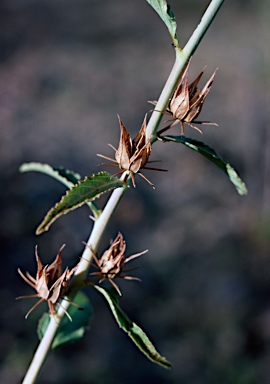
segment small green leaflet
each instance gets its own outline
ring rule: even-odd
[[[76,185],[66,192],[66,194],[62,198],[47,214],[42,222],[36,230],[36,234],[40,234],[43,232],[48,230],[53,222],[61,216],[75,209],[80,207],[87,202],[92,201],[98,198],[102,194],[116,188],[124,186],[124,182],[117,178],[112,176],[106,172],[99,172],[101,173],[95,174],[91,177],[86,177],[83,181],[79,181]]]
[[[177,27],[176,21],[172,10],[169,4],[167,4],[166,0],[147,0],[147,1],[155,10],[163,21],[167,27],[171,36],[172,37],[174,46],[179,48],[179,42],[176,31]]]
[[[237,173],[231,165],[221,158],[219,154],[213,149],[204,143],[184,136],[174,136],[167,135],[163,136],[159,136],[162,141],[170,141],[179,143],[183,144],[188,147],[204,156],[225,172],[236,189],[240,195],[247,195],[247,189],[245,184],[238,175]]]
[[[86,330],[89,329],[89,324],[91,319],[93,315],[93,311],[91,305],[87,296],[84,293],[80,292],[75,296],[74,302],[81,308],[79,309],[71,304],[68,310],[68,312],[72,319],[72,323],[67,316],[64,317],[58,329],[55,337],[51,347],[53,349],[63,346],[80,339],[83,337]],[[37,331],[40,341],[43,337],[50,321],[50,315],[45,312],[39,321]]]
[[[106,289],[96,285],[93,287],[98,290],[106,299],[115,318],[120,328],[121,328],[125,331],[140,350],[152,361],[166,368],[171,368],[172,366],[170,362],[166,358],[161,356],[157,351],[147,336],[142,329],[128,318],[128,317],[119,306],[117,297],[119,297],[114,289]]]

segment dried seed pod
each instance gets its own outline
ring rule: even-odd
[[[40,299],[28,312],[25,317],[26,319],[32,311],[40,304],[44,301],[47,301],[51,315],[53,315],[56,313],[55,306],[56,304],[60,305],[59,300],[67,293],[69,286],[70,280],[77,268],[76,265],[70,272],[67,267],[63,272],[62,267],[62,251],[65,245],[63,245],[60,249],[53,263],[49,265],[43,266],[39,257],[37,247],[37,245],[35,249],[35,253],[37,264],[37,269],[36,278],[32,277],[27,271],[25,275],[18,268],[18,272],[23,279],[33,288],[35,289],[37,293],[32,295],[22,296],[16,298],[18,299],[39,297]],[[71,321],[69,314],[65,312],[68,317]]]
[[[93,265],[100,271],[94,272],[91,274],[101,278],[99,281],[100,283],[105,280],[108,279],[117,291],[120,296],[121,292],[117,284],[113,280],[116,278],[122,278],[128,280],[141,280],[136,277],[123,275],[124,271],[125,264],[126,264],[133,259],[138,257],[147,252],[147,250],[133,255],[126,258],[125,257],[126,244],[121,233],[119,233],[115,239],[111,244],[108,250],[107,249],[99,259],[93,252],[93,255],[96,265]]]
[[[202,133],[202,131],[197,127],[193,124],[200,124],[217,125],[216,123],[205,121],[197,121],[195,120],[200,113],[204,102],[206,97],[210,90],[213,83],[216,72],[216,70],[213,74],[202,89],[198,89],[197,86],[205,70],[205,67],[203,70],[195,80],[188,86],[188,70],[190,62],[189,62],[170,101],[165,113],[166,114],[171,116],[173,121],[174,122],[160,131],[159,134],[167,130],[179,122],[181,127],[181,135],[185,134],[184,133],[184,123],[188,124],[191,127]],[[150,101],[150,103],[156,105],[157,101]]]
[[[123,170],[116,174],[120,174],[126,171],[130,171],[132,182],[134,187],[136,186],[135,181],[134,174],[139,174],[143,178],[151,185],[153,185],[140,171],[142,168],[152,170],[165,171],[162,169],[145,167],[151,154],[151,144],[150,140],[146,140],[146,115],[140,130],[134,139],[132,140],[124,125],[119,116],[118,116],[120,127],[120,139],[118,149],[117,149],[110,145],[115,151],[115,159],[99,154],[97,155],[118,164],[119,168]],[[107,164],[105,165],[116,166],[116,164]]]

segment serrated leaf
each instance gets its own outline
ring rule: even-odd
[[[74,302],[81,308],[81,310],[71,304],[68,310],[68,312],[72,319],[72,323],[66,315],[62,321],[58,329],[55,337],[51,347],[53,349],[55,349],[80,339],[84,336],[84,334],[89,327],[90,320],[93,315],[93,311],[89,299],[84,293],[80,292],[75,296]],[[50,321],[50,317],[48,313],[44,313],[39,322],[37,331],[39,339],[41,340],[45,333]]]
[[[234,168],[227,162],[212,148],[206,144],[200,141],[195,140],[184,136],[173,136],[167,135],[159,137],[164,141],[170,141],[180,143],[186,146],[199,153],[208,159],[225,172],[236,189],[240,195],[247,195],[247,189],[245,184],[238,175]]]
[[[29,172],[31,171],[40,172],[47,175],[52,177],[59,181],[63,184],[69,188],[71,188],[79,181],[81,177],[79,174],[61,167],[55,167],[48,165],[50,164],[46,164],[35,162],[31,162],[29,163],[25,163],[20,166],[19,171],[22,172]]]
[[[92,201],[98,198],[102,194],[116,188],[124,186],[124,182],[117,178],[112,176],[106,172],[101,172],[90,177],[86,177],[85,180],[81,181],[68,191],[66,193],[58,203],[49,211],[44,219],[37,229],[36,234],[40,234],[45,231],[49,229],[53,222],[61,216],[75,209],[80,207],[87,202]]]
[[[172,366],[170,362],[164,357],[159,354],[156,350],[154,346],[145,333],[140,327],[130,320],[124,312],[119,306],[118,301],[118,297],[117,293],[115,289],[106,289],[96,285],[94,285],[95,289],[96,289],[104,296],[108,303],[113,315],[118,323],[119,327],[125,331],[140,350],[152,361],[166,368],[171,368]]]
[[[175,47],[179,47],[179,42],[176,31],[177,27],[176,21],[172,10],[170,6],[166,1],[167,0],[147,0],[147,1],[155,10],[163,21],[167,27],[172,38]]]

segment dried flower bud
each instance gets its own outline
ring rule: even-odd
[[[121,233],[119,233],[115,240],[111,244],[110,248],[104,252],[102,256],[99,259],[94,253],[93,255],[96,265],[95,267],[100,270],[97,272],[93,272],[92,275],[102,276],[99,282],[101,282],[108,279],[117,291],[119,295],[121,295],[121,291],[113,279],[118,278],[122,278],[128,280],[141,280],[135,277],[123,275],[124,269],[125,264],[131,260],[138,257],[147,252],[147,250],[133,255],[127,258],[125,256],[126,244]]]
[[[118,149],[116,149],[110,145],[115,151],[115,159],[99,154],[97,155],[118,164],[119,167],[122,171],[117,174],[119,174],[128,171],[130,172],[132,181],[134,187],[136,186],[135,181],[134,174],[139,174],[143,178],[151,185],[154,185],[139,171],[143,168],[146,169],[164,171],[163,169],[145,167],[146,164],[150,162],[148,160],[151,153],[151,144],[150,140],[146,141],[146,115],[140,130],[134,139],[132,140],[124,125],[119,116],[118,116],[120,127],[120,139]],[[114,164],[105,164],[108,165],[117,166]]]
[[[184,123],[188,124],[191,127],[202,133],[200,129],[191,123],[202,124],[217,125],[216,123],[205,121],[195,121],[201,111],[204,102],[206,97],[210,90],[213,83],[216,72],[216,70],[211,77],[202,89],[198,89],[197,86],[204,72],[205,68],[203,70],[195,80],[188,86],[188,70],[190,62],[189,62],[171,99],[165,113],[171,116],[174,122],[167,127],[161,130],[159,134],[164,131],[175,125],[179,122],[181,127],[181,135],[185,134],[184,133]],[[156,105],[157,101],[153,101],[152,104]]]
[[[43,266],[40,259],[38,255],[37,245],[35,249],[35,253],[37,264],[37,269],[36,278],[32,277],[27,271],[25,276],[18,268],[18,272],[23,279],[33,288],[36,290],[37,294],[21,296],[16,299],[26,298],[30,298],[39,297],[40,299],[28,312],[25,317],[26,319],[30,313],[40,304],[44,301],[47,301],[51,315],[54,315],[56,312],[55,307],[56,303],[60,305],[59,300],[67,293],[69,286],[69,282],[77,267],[76,265],[70,272],[68,268],[66,268],[63,273],[62,266],[62,251],[65,245],[63,245],[60,249],[58,253],[54,262],[49,265]],[[71,319],[68,313],[66,311],[66,315]]]
[[[146,116],[143,122],[142,126],[139,132],[133,140],[131,140],[130,135],[127,131],[123,123],[118,116],[121,132],[120,137],[119,146],[115,153],[115,158],[121,169],[133,171],[131,172],[136,173],[147,164],[148,159],[151,153],[151,145],[150,141],[146,142]]]

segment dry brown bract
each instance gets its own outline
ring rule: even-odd
[[[95,267],[100,270],[97,272],[93,272],[92,275],[101,276],[100,283],[108,278],[109,281],[117,291],[119,295],[121,295],[121,291],[113,279],[118,278],[122,278],[128,280],[139,280],[141,279],[131,276],[121,275],[124,271],[124,267],[127,263],[133,259],[138,257],[147,252],[147,250],[133,255],[127,258],[125,256],[126,244],[121,233],[120,232],[115,239],[111,244],[110,248],[104,252],[102,256],[99,259],[93,252],[93,255],[96,265]]]
[[[185,134],[184,133],[184,123],[188,124],[188,125],[201,133],[203,132],[192,123],[199,124],[217,125],[216,123],[205,121],[197,121],[195,120],[200,113],[204,102],[206,97],[210,90],[213,83],[216,72],[216,70],[211,77],[202,89],[197,88],[199,82],[204,72],[205,68],[203,70],[195,80],[188,86],[188,72],[189,64],[188,64],[172,97],[166,110],[165,114],[172,116],[173,123],[168,126],[160,131],[159,134],[165,131],[179,122],[181,127],[181,135]],[[157,101],[153,101],[152,104],[156,105]]]
[[[130,171],[132,182],[134,187],[136,186],[135,181],[134,174],[139,174],[143,178],[151,185],[153,185],[140,171],[142,168],[147,169],[165,171],[161,169],[145,167],[146,164],[150,162],[148,160],[151,153],[151,144],[150,140],[146,141],[146,115],[140,130],[132,141],[131,138],[119,116],[118,116],[120,127],[120,139],[118,149],[109,144],[115,151],[115,159],[99,154],[97,155],[118,164],[119,167],[122,171],[117,174],[120,174],[126,171]],[[116,166],[116,164],[105,164],[107,165]]]
[[[18,271],[21,277],[33,288],[37,291],[37,294],[21,296],[16,299],[40,297],[40,299],[28,312],[25,317],[26,319],[30,313],[40,304],[44,301],[47,301],[51,315],[54,315],[56,312],[55,307],[56,303],[60,305],[59,300],[67,293],[69,286],[69,282],[77,267],[76,265],[70,272],[68,268],[66,268],[63,273],[62,266],[62,256],[61,258],[62,251],[65,245],[63,245],[59,251],[54,262],[49,265],[43,266],[38,255],[37,245],[35,249],[35,253],[37,264],[37,271],[36,278],[32,277],[27,271],[25,276],[19,268]],[[71,319],[68,313],[65,311],[66,315]]]

